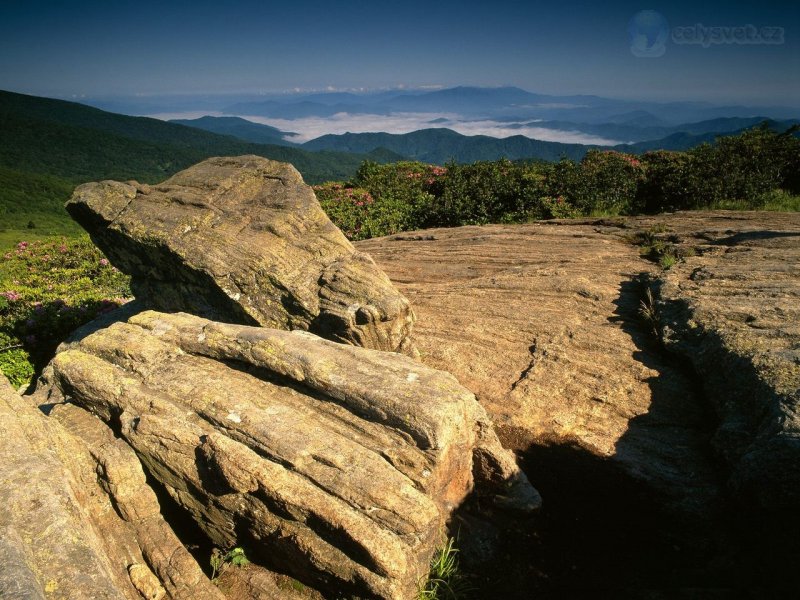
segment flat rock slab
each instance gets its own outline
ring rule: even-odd
[[[410,598],[425,574],[449,513],[477,487],[497,495],[500,504],[527,511],[537,508],[541,500],[516,465],[513,455],[501,447],[481,406],[453,376],[396,353],[380,352],[331,342],[304,331],[286,331],[216,323],[182,313],[170,315],[146,311],[91,334],[59,352],[45,374],[53,393],[97,414],[133,448],[148,471],[197,522],[219,548],[244,544],[256,561],[324,590],[346,591],[381,598]]]
[[[504,443],[518,449],[576,446],[623,468],[629,475],[659,493],[661,502],[689,518],[689,527],[707,538],[730,539],[749,557],[736,571],[756,573],[763,586],[780,594],[797,587],[790,574],[800,557],[800,324],[800,214],[719,211],[627,218],[575,220],[515,226],[494,226],[433,230],[360,242],[356,245],[372,255],[414,305],[421,321],[414,335],[425,363],[448,370],[475,393],[492,418]],[[666,271],[639,256],[641,233],[676,247],[685,258]],[[654,291],[655,332],[639,313],[646,286]],[[723,553],[729,542],[717,541]]]
[[[701,401],[692,382],[659,354],[654,336],[642,325],[638,312],[643,288],[636,278],[655,271],[655,265],[640,258],[637,249],[591,224],[543,223],[529,225],[468,227],[424,231],[425,236],[403,235],[361,242],[357,246],[371,254],[414,305],[420,319],[414,335],[425,363],[450,371],[477,396],[491,416],[505,445],[526,451],[531,445],[576,445],[597,456],[609,459],[662,496],[664,502],[684,511],[702,515],[715,501],[719,491],[714,468],[705,450],[708,438]]]
[[[107,181],[79,186],[66,208],[118,268],[131,275],[134,294],[154,308],[170,312],[183,311],[223,321],[284,329],[304,329],[333,340],[382,350],[415,353],[410,337],[415,316],[408,302],[366,254],[357,251],[324,214],[312,190],[292,166],[255,156],[207,159],[155,186]]]

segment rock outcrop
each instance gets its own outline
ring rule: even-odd
[[[596,488],[564,483],[578,464],[587,463],[584,475],[613,464],[639,485],[647,506],[632,505],[620,518],[646,514],[638,523],[648,528],[661,518],[648,507],[666,507],[670,516],[660,524],[668,531],[633,540],[653,546],[665,534],[668,551],[644,567],[654,572],[646,587],[683,585],[713,593],[747,589],[784,595],[797,587],[789,574],[800,557],[800,395],[800,214],[705,212],[640,217],[433,230],[359,242],[356,247],[371,254],[414,305],[420,319],[414,335],[425,364],[449,370],[471,389],[492,418],[505,445],[521,450],[545,473],[552,471],[549,481],[537,480],[549,504],[571,500],[555,493],[560,489],[596,497]],[[574,585],[582,572],[592,588],[615,566],[593,558],[576,568],[572,558],[560,585]],[[684,257],[667,271],[640,256],[638,243],[648,238]],[[628,524],[622,521],[601,530],[610,538]],[[646,288],[653,290],[654,302],[641,313]],[[625,500],[609,490],[610,508]],[[552,550],[546,546],[541,554],[546,561]]]
[[[38,396],[52,402],[68,401],[95,414],[133,448],[146,469],[195,520],[217,546],[225,548],[244,543],[255,561],[322,588],[396,599],[412,597],[452,510],[471,493],[492,493],[502,506],[531,512],[541,500],[517,466],[512,454],[502,448],[477,400],[452,377],[399,354],[375,351],[331,342],[304,331],[285,332],[264,328],[216,323],[194,316],[146,311],[88,335],[61,349],[46,371]]]
[[[658,290],[662,335],[668,348],[689,360],[699,374],[719,420],[713,440],[714,448],[731,465],[731,483],[739,494],[763,509],[795,512],[800,503],[800,216],[793,214],[718,214],[710,215],[687,214],[675,219],[659,219],[666,234],[679,248],[691,248],[690,255],[663,275]],[[646,228],[647,220],[636,225]]]
[[[410,336],[415,316],[408,302],[367,255],[357,252],[321,209],[311,189],[292,166],[254,156],[232,158],[212,158],[191,167],[154,186],[107,181],[79,186],[66,208],[118,268],[131,275],[134,294],[154,308],[168,312],[183,311],[222,321],[284,329],[303,329],[333,340],[376,349],[415,354]]]
[[[105,424],[74,404],[54,406],[47,417],[26,398],[18,396],[0,376],[0,500],[3,506],[0,516],[0,598],[11,600],[42,598],[153,600],[168,598],[177,600],[224,599],[220,591],[212,584],[160,514],[160,504],[146,482],[141,465],[129,446],[115,437]]]
[[[797,583],[787,577],[800,559],[800,339],[800,214],[725,214],[708,215],[688,215],[661,221],[673,243],[693,254],[664,274],[658,287],[661,334],[668,349],[684,357],[698,373],[717,418],[712,442],[716,452],[728,465],[727,479],[754,556],[775,594],[787,597],[797,592]]]
[[[541,224],[426,230],[425,236],[401,235],[358,243],[358,247],[370,253],[415,306],[419,319],[414,335],[425,363],[451,372],[475,394],[491,416],[505,445],[524,452],[532,446],[575,445],[596,456],[608,459],[658,493],[664,503],[701,516],[719,493],[714,466],[703,449],[708,439],[701,400],[691,381],[660,354],[638,314],[643,289],[638,276],[657,271],[653,264],[640,258],[636,248],[588,224]]]

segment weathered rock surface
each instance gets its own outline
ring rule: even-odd
[[[321,209],[311,189],[292,166],[254,156],[209,159],[196,165],[155,186],[107,181],[79,186],[66,208],[118,268],[132,275],[134,294],[155,308],[170,312],[183,311],[223,321],[285,329],[303,329],[337,341],[383,350],[415,353],[410,338],[414,315],[409,304],[367,255],[357,252]]]
[[[687,214],[675,219],[662,219],[666,233],[679,247],[690,248],[695,252],[664,274],[659,288],[662,334],[668,347],[689,359],[700,376],[719,420],[712,443],[731,466],[731,482],[740,494],[764,509],[796,512],[800,504],[800,216],[796,214],[717,214],[711,215]],[[648,221],[644,220],[636,226],[647,227]]]
[[[605,461],[588,463],[586,473],[605,464],[614,464],[657,496],[646,499],[668,507],[690,532],[676,528],[675,556],[685,552],[685,546],[708,549],[709,569],[692,560],[683,579],[689,587],[723,586],[712,593],[735,594],[744,589],[783,593],[797,587],[789,574],[800,557],[800,426],[798,389],[800,385],[800,214],[718,212],[426,231],[424,236],[405,234],[356,244],[371,254],[414,305],[420,320],[414,334],[425,364],[448,370],[475,393],[496,424],[503,443],[538,456],[552,456],[578,464],[584,454],[549,451],[577,447]],[[696,253],[666,271],[639,256],[639,248],[629,242],[639,230]],[[654,289],[663,349],[639,313],[646,278]],[[665,585],[675,585],[675,571],[656,576]],[[571,483],[571,492],[591,494],[590,489]],[[573,466],[550,463],[567,475]],[[566,581],[576,579],[568,563]],[[561,482],[542,487],[545,494]]]
[[[643,288],[636,277],[655,270],[654,265],[640,258],[637,249],[589,225],[541,224],[426,230],[426,239],[405,235],[361,242],[357,246],[371,254],[414,305],[419,318],[414,336],[425,363],[451,372],[474,393],[490,414],[505,444],[524,451],[532,445],[575,444],[595,455],[611,459],[630,474],[659,492],[667,503],[700,515],[715,501],[719,491],[714,468],[702,450],[707,440],[702,406],[690,380],[650,346],[638,313]]]
[[[453,377],[398,354],[374,351],[323,340],[309,333],[215,323],[195,316],[147,311],[100,330],[62,349],[45,374],[51,401],[64,398],[96,414],[130,444],[151,475],[163,485],[175,501],[189,512],[217,546],[227,548],[243,542],[258,562],[324,589],[356,592],[382,598],[411,598],[440,537],[447,516],[476,487],[498,491],[500,504],[528,511],[537,508],[541,499],[517,467],[513,455],[501,447],[481,406]]]
[[[0,514],[0,597],[10,600],[42,598],[156,600],[167,598],[190,600],[198,598],[223,599],[222,595],[207,578],[161,516],[158,500],[146,484],[141,465],[132,450],[95,417],[73,405],[56,405],[48,418],[26,399],[16,395],[4,379],[0,383],[0,501],[4,507]]]

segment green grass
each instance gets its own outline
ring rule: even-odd
[[[448,538],[442,547],[437,550],[431,562],[428,578],[421,587],[418,594],[417,600],[457,600],[464,597],[470,591],[467,583],[461,574],[457,555],[459,550],[455,547],[455,538]]]
[[[716,202],[704,208],[707,210],[729,210],[752,211],[752,210],[782,212],[800,212],[800,195],[795,195],[785,190],[777,189],[763,195],[759,199],[754,202],[739,200],[728,200]]]

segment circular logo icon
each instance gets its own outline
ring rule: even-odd
[[[628,31],[631,53],[637,57],[658,57],[663,56],[666,50],[666,44],[669,34],[669,28],[666,18],[658,12],[653,10],[642,10],[632,17],[628,25]]]

